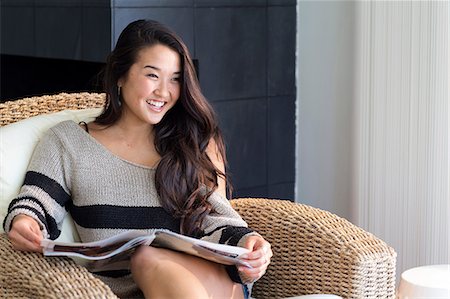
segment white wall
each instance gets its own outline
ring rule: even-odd
[[[299,1],[298,5],[297,76],[297,146],[296,201],[331,211],[345,218],[352,219],[352,206],[351,202],[352,182],[352,132],[354,65],[354,36],[355,31],[354,2],[320,1]]]

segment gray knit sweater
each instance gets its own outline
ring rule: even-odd
[[[71,214],[80,237],[83,242],[100,240],[130,229],[136,229],[150,232],[154,229],[161,228],[179,232],[179,221],[162,208],[155,187],[155,169],[132,163],[113,154],[93,138],[73,121],[65,121],[51,128],[44,136],[34,151],[20,194],[11,203],[3,225],[6,232],[10,231],[12,219],[19,214],[29,215],[40,223],[45,238],[56,239],[59,235],[62,221],[67,212]],[[241,246],[246,235],[254,234],[225,198],[215,192],[209,199],[215,213],[206,217],[203,228],[206,234],[202,238],[213,242]],[[114,279],[104,278],[117,293],[123,286],[115,285]],[[235,270],[227,269],[233,281],[241,282]]]

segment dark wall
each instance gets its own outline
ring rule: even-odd
[[[96,91],[101,92],[101,80],[99,74],[104,65],[103,63],[95,62],[83,61],[60,59],[10,55],[2,55],[0,57],[1,72],[0,70],[0,102],[27,97],[64,92]]]
[[[111,48],[111,12],[110,1],[106,0],[0,0],[1,55],[0,62],[1,68],[0,79],[0,101],[15,99],[28,96],[62,92],[98,90],[98,81],[96,76],[101,69],[104,61]]]
[[[105,57],[111,48],[111,0],[1,0],[1,54],[7,54],[57,59],[66,59],[86,61],[104,62]]]
[[[230,165],[229,170],[235,190],[234,196],[268,197],[294,199],[295,164],[295,78],[296,0],[124,0],[108,1],[66,0],[64,8],[55,9],[48,0],[48,10],[48,22],[76,28],[67,29],[69,36],[59,33],[71,46],[66,44],[64,49],[53,49],[59,45],[50,40],[33,43],[38,47],[43,44],[44,50],[38,49],[27,54],[32,56],[64,58],[102,62],[123,28],[131,21],[142,18],[156,19],[166,24],[179,33],[189,47],[193,57],[198,60],[200,82],[205,95],[217,110],[225,136]],[[63,20],[76,12],[78,20],[82,20],[81,25],[68,25]],[[12,46],[5,47],[2,34],[2,53],[11,54]],[[35,25],[42,26],[36,16]],[[34,3],[34,10],[43,10]],[[72,36],[76,33],[80,34],[77,40]],[[36,33],[34,39],[42,37]],[[2,19],[2,33],[5,27]],[[109,47],[106,52],[105,43]],[[15,10],[8,6],[9,11]],[[58,17],[52,17],[56,12]]]

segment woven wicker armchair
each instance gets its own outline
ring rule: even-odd
[[[272,245],[274,256],[265,276],[254,285],[253,296],[257,298],[279,298],[318,293],[336,294],[345,298],[395,298],[395,269],[396,255],[393,249],[376,237],[334,214],[311,207],[282,200],[274,200],[258,198],[232,199],[232,204],[250,226],[262,234]],[[66,258],[44,258],[41,254],[20,252],[13,250],[5,234],[0,236],[0,298],[117,298],[108,287],[86,270]],[[82,109],[102,106],[104,102],[104,94],[81,93],[77,94],[63,94],[29,98],[0,104],[1,126],[9,124],[32,116],[69,109]]]

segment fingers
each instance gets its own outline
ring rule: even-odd
[[[38,223],[32,218],[28,216],[24,215],[19,215],[14,218],[11,231],[7,234],[14,248],[19,250],[26,251],[32,251],[41,252],[42,250],[40,244],[43,237]]]
[[[246,270],[245,272],[249,273],[253,273],[260,272],[261,269],[264,270],[267,268],[270,263],[271,258],[272,254],[270,250],[270,253],[267,254],[260,257],[256,259],[241,259],[251,266],[251,268],[245,267],[246,266],[241,266],[242,270]]]
[[[252,236],[248,238],[245,247],[253,251],[241,256],[242,260],[248,263],[252,268],[241,266],[238,269],[242,277],[247,281],[244,282],[251,282],[255,281],[265,274],[267,268],[270,263],[270,260],[273,255],[270,244],[261,237],[259,236]]]
[[[238,270],[245,283],[250,283],[255,281],[262,277],[266,272],[268,266],[270,262],[270,260],[258,267],[249,268],[244,266],[239,266]]]
[[[28,251],[41,252],[41,248],[40,245],[35,242],[29,240],[25,238],[19,234],[15,232],[11,232],[8,236],[14,248],[18,250],[24,251]]]
[[[263,239],[259,237],[262,241],[262,243],[260,240],[260,244],[254,244],[253,248],[248,248],[253,251],[248,253],[241,256],[241,258],[248,260],[255,260],[264,258],[269,259],[271,258],[273,254],[271,249],[271,245],[266,241]]]

